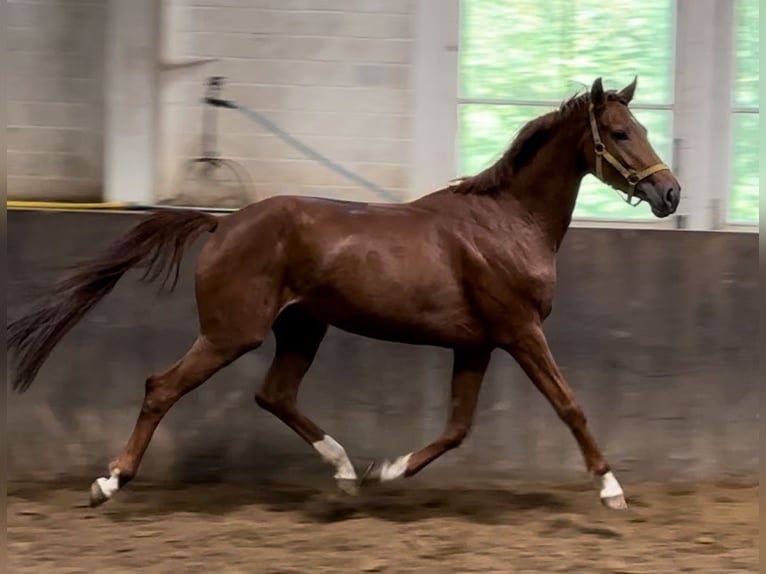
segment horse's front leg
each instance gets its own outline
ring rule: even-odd
[[[420,450],[403,455],[392,461],[377,462],[370,465],[362,478],[362,482],[377,481],[383,482],[414,475],[430,463],[448,451],[458,447],[463,441],[471,428],[480,388],[491,354],[491,348],[462,348],[454,350],[454,358],[451,395],[451,410],[445,430],[440,437]]]
[[[513,356],[531,380],[553,406],[557,414],[568,426],[575,438],[584,457],[587,469],[595,475],[600,482],[600,496],[603,504],[609,508],[622,509],[627,508],[622,489],[610,469],[589,429],[582,409],[577,403],[571,389],[560,372],[550,350],[540,324],[533,322],[514,335],[513,343],[503,346]]]

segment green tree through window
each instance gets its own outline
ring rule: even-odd
[[[576,91],[588,88],[596,77],[603,76],[606,87],[620,88],[638,74],[639,86],[634,103],[642,109],[634,109],[635,116],[648,128],[650,140],[664,162],[670,163],[672,134],[673,18],[674,0],[642,0],[638,10],[635,0],[461,0],[459,142],[459,166],[461,174],[475,173],[494,162],[503,152],[522,125],[533,118],[552,109]],[[616,197],[616,192],[590,175],[583,182],[574,215],[581,218],[648,219],[652,217],[644,205],[634,209]]]
[[[728,218],[732,223],[759,223],[759,11],[758,0],[737,0],[736,10],[735,63],[736,72],[733,97],[732,166],[732,191],[729,203]]]

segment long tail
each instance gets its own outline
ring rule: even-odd
[[[72,268],[70,273],[54,284],[47,297],[22,316],[7,324],[7,342],[9,354],[14,351],[12,387],[16,392],[24,392],[30,386],[41,366],[61,339],[89,310],[112,290],[123,275],[130,269],[139,265],[147,268],[142,279],[148,282],[154,281],[164,274],[162,285],[164,288],[174,272],[170,290],[174,289],[178,279],[181,262],[185,248],[204,232],[214,232],[219,221],[215,215],[193,211],[159,211],[149,215],[98,256]]]

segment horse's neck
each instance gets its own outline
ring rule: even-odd
[[[553,248],[557,251],[570,224],[577,196],[582,179],[585,174],[578,160],[576,149],[579,138],[578,134],[562,130],[552,137],[550,141],[542,147],[529,164],[513,175],[505,194],[512,199],[516,210],[520,208],[530,215],[532,220],[541,228]]]
[[[505,184],[500,183],[498,193],[487,194],[470,192],[464,195],[456,194],[452,185],[436,190],[412,201],[412,205],[429,209],[455,211],[455,202],[462,206],[465,202],[478,201],[483,205],[476,213],[484,211],[490,220],[501,216],[508,220],[517,220],[521,218],[530,221],[542,231],[546,244],[557,251],[569,226],[581,182],[585,172],[578,160],[577,148],[581,134],[571,129],[561,129],[556,132],[546,144],[542,146],[533,159],[517,173],[508,175]]]

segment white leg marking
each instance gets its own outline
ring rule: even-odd
[[[119,482],[118,478],[119,472],[115,472],[113,471],[108,478],[99,477],[96,481],[102,492],[107,499],[112,497],[119,489]]]
[[[611,471],[604,474],[601,478],[601,485],[600,498],[610,498],[619,496],[623,496],[623,491],[619,483]]]
[[[405,473],[409,461],[413,453],[410,453],[399,457],[392,462],[385,461],[382,465],[380,473],[380,478],[381,482],[391,481],[400,477]]]
[[[344,448],[329,435],[325,435],[323,439],[313,443],[313,447],[319,452],[323,459],[334,466],[336,469],[335,479],[341,479],[356,480],[357,476],[353,466],[350,461]]]

